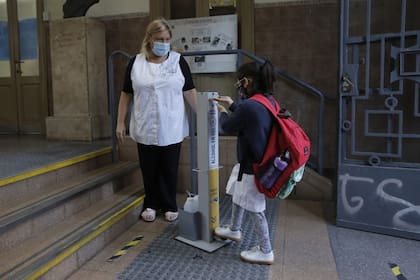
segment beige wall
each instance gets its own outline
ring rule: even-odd
[[[136,13],[149,13],[149,0],[100,0],[99,2],[90,7],[85,16],[92,17],[99,17],[120,15]],[[44,18],[47,20],[54,20],[63,18],[63,14],[62,7],[66,0],[44,0]]]
[[[88,11],[86,16],[93,17],[99,17],[121,15],[125,14],[140,13],[149,13],[149,0],[101,0],[92,6]],[[63,19],[63,14],[62,7],[66,0],[44,0],[45,13],[46,19],[50,20],[59,19]],[[296,2],[296,0],[254,0],[256,5],[263,4],[283,3],[292,2]],[[314,0],[302,0],[298,2],[314,2]],[[317,0],[318,3],[323,1]]]
[[[315,4],[313,0],[303,1],[298,0],[291,3],[256,5],[255,16],[255,46],[257,56],[270,58],[276,66],[315,86],[332,98],[336,96],[338,61],[338,4],[328,4],[329,0],[319,0]],[[129,15],[98,17],[105,23],[107,58],[114,50],[121,50],[133,55],[138,52],[145,28],[150,20],[146,13]],[[280,81],[276,85],[276,97],[292,112],[295,119],[305,128],[313,142],[313,154],[317,156],[317,135],[318,99],[287,83]],[[198,91],[217,91],[223,95],[235,96],[235,91],[233,85],[236,75],[232,74],[200,74],[194,75],[194,81]],[[335,103],[329,103],[325,114],[328,125],[324,134],[325,144],[324,167],[334,169],[336,160],[336,145],[337,135],[335,122],[337,118]],[[122,81],[126,62],[118,57],[115,61],[115,87],[117,97],[122,86]],[[329,71],[321,71],[315,70],[321,65]],[[316,28],[320,25],[320,31]],[[319,36],[321,31],[323,35]]]
[[[111,16],[124,14],[139,13],[149,13],[149,1],[147,0],[100,0],[97,4],[93,5],[87,12],[86,16],[92,17]]]
[[[61,19],[63,18],[63,14],[62,7],[65,2],[65,0],[44,0],[44,19],[46,20],[50,20]]]

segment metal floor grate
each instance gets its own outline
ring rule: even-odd
[[[161,235],[156,238],[147,248],[143,250],[123,272],[118,277],[119,280],[137,279],[186,280],[210,279],[215,280],[243,280],[268,279],[269,273],[269,266],[252,264],[241,261],[239,256],[241,251],[251,248],[255,245],[256,238],[252,220],[248,217],[248,213],[245,213],[243,223],[243,237],[241,242],[233,242],[223,247],[212,253],[208,253],[202,250],[178,241],[173,238],[177,236],[177,222],[170,224]],[[278,200],[267,200],[267,204],[266,215],[270,230],[270,237],[272,238],[275,232]],[[231,209],[231,196],[226,196],[220,200],[220,224],[225,224],[230,221]]]

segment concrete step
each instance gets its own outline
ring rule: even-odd
[[[0,179],[0,213],[4,214],[11,211],[17,206],[35,199],[43,194],[47,194],[55,190],[58,184],[62,182],[111,163],[111,152],[105,148],[103,151],[95,152],[53,164],[14,176]]]
[[[333,189],[333,185],[330,179],[321,175],[309,167],[305,167],[305,170],[303,178],[301,182],[297,183],[294,190],[288,199],[304,200],[323,201],[332,201],[334,192]]]
[[[44,194],[29,203],[24,203],[0,217],[0,279],[37,279],[41,277],[47,279],[63,279],[81,266],[86,261],[97,253],[108,242],[137,221],[142,201],[142,188],[137,184],[132,183],[138,181],[139,171],[137,162],[121,162],[106,166],[79,176],[78,178],[57,185],[57,189],[49,194]]]

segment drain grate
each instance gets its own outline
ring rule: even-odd
[[[269,270],[269,266],[252,264],[246,263],[241,261],[239,255],[242,250],[248,249],[254,246],[256,241],[256,232],[254,229],[253,224],[247,213],[244,214],[243,235],[241,242],[233,242],[223,247],[212,253],[208,253],[197,248],[178,241],[173,238],[178,235],[177,222],[168,225],[165,231],[152,242],[149,247],[142,251],[124,271],[118,277],[119,280],[145,279],[176,280],[196,280],[200,279],[227,280],[243,280],[268,279]],[[276,225],[276,219],[278,200],[267,200],[267,204],[266,215],[270,229],[270,238],[274,236]],[[220,220],[222,225],[230,221],[231,209],[231,196],[226,196],[220,200]]]

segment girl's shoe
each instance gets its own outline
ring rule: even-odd
[[[146,208],[141,214],[141,217],[144,221],[149,222],[153,222],[156,218],[156,210],[150,208]]]
[[[169,211],[165,212],[165,219],[170,222],[175,221],[178,217],[178,212],[174,212]]]
[[[263,253],[258,245],[249,250],[241,252],[240,256],[243,261],[256,264],[264,264],[269,265],[273,264],[274,260],[274,256],[273,251],[272,251],[268,253]]]
[[[236,231],[232,231],[230,228],[230,226],[225,226],[221,227],[216,227],[214,233],[214,235],[220,238],[227,239],[239,242],[241,238],[241,232],[240,230]]]

